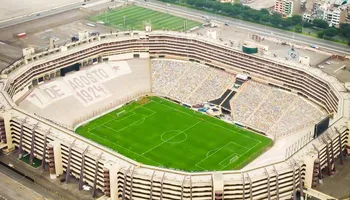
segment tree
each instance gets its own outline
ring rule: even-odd
[[[281,22],[281,26],[282,24],[283,28],[287,29],[289,27],[293,25],[292,19],[290,18],[285,18],[287,19],[283,19]]]
[[[312,27],[312,24],[308,22],[304,22],[303,25],[303,27],[307,28]]]
[[[314,19],[313,22],[314,26],[316,26],[316,27],[325,29],[329,27],[329,24],[325,21],[321,19]]]
[[[293,23],[293,25],[297,25],[302,23],[302,17],[301,16],[296,14],[297,15],[293,15],[291,18],[291,19]]]
[[[266,23],[270,22],[270,16],[271,18],[270,14],[266,14],[266,15],[261,16],[260,20],[264,23]]]
[[[259,10],[260,14],[263,15],[270,15],[269,11],[268,10],[264,8],[264,9]]]
[[[350,38],[350,24],[345,23],[341,23],[339,28],[339,32],[344,36],[348,38]]]
[[[320,38],[323,38],[324,36],[324,32],[325,31],[321,30],[317,32],[317,36]]]
[[[336,28],[330,27],[332,28],[328,28],[324,31],[324,35],[330,38],[331,38],[337,35],[338,34],[338,30]]]
[[[298,24],[298,25],[295,26],[294,31],[298,33],[302,33],[302,26]]]
[[[275,26],[279,26],[280,25],[282,21],[282,17],[281,15],[277,13],[273,13],[273,14],[270,18],[270,23]]]

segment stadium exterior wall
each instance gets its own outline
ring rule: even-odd
[[[2,73],[0,100],[3,106],[0,115],[4,120],[6,140],[1,137],[2,143],[6,142],[7,151],[15,150],[20,153],[27,152],[43,160],[43,166],[50,162],[50,171],[52,179],[66,171],[80,181],[79,188],[84,183],[102,191],[113,199],[221,199],[279,199],[290,199],[291,196],[296,197],[296,193],[312,186],[313,170],[315,166],[315,160],[319,160],[319,166],[323,169],[333,170],[335,164],[335,158],[349,146],[349,123],[350,101],[349,94],[341,83],[315,69],[291,63],[285,63],[274,59],[245,54],[223,43],[196,35],[157,31],[153,32],[123,32],[98,36],[23,58],[6,69]],[[185,172],[149,166],[138,163],[115,152],[78,135],[68,129],[59,126],[19,108],[15,104],[13,98],[18,99],[32,89],[34,81],[44,76],[55,77],[60,69],[71,64],[80,63],[84,66],[91,64],[92,60],[119,54],[136,53],[149,53],[152,58],[170,57],[196,61],[231,71],[248,74],[254,79],[258,79],[304,96],[321,106],[334,116],[329,129],[322,138],[313,140],[294,154],[280,162],[248,170],[225,171],[219,172]]]

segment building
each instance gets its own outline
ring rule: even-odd
[[[283,17],[290,17],[294,14],[299,14],[301,9],[301,4],[300,0],[276,0],[275,6],[274,7],[274,11],[278,13],[282,14]]]
[[[332,26],[339,27],[340,23],[344,23],[346,19],[346,11],[339,8],[338,8],[333,7],[326,10],[325,11],[323,16],[323,20],[327,21],[329,24],[329,26]]]
[[[331,26],[339,27],[340,24],[346,22],[347,16],[347,7],[343,5],[340,5],[344,2],[340,1],[334,1],[333,3],[325,2],[313,2],[313,6],[306,10],[303,16],[304,21],[312,22],[315,19],[321,19],[327,22],[331,28]]]
[[[31,158],[36,157],[42,160],[42,166],[49,164],[50,177],[63,176],[65,171],[67,179],[72,176],[79,180],[79,189],[84,183],[92,186],[94,195],[97,188],[112,200],[123,199],[145,200],[149,199],[180,200],[266,199],[289,199],[305,192],[310,192],[322,177],[320,172],[324,169],[330,174],[334,172],[338,164],[334,159],[339,156],[343,160],[343,154],[350,145],[349,135],[350,121],[350,93],[341,82],[317,69],[295,63],[262,56],[246,54],[224,43],[198,35],[165,31],[156,31],[150,32],[134,31],[98,35],[39,53],[25,56],[1,72],[0,91],[1,110],[0,115],[0,146],[8,151],[17,150],[20,156],[25,151],[29,153]],[[253,79],[301,95],[320,106],[333,116],[329,130],[317,139],[313,139],[282,161],[248,170],[238,170],[192,173],[144,165],[78,135],[71,131],[17,107],[14,100],[24,95],[40,82],[52,80],[60,76],[60,70],[79,64],[82,68],[106,60],[112,55],[123,55],[123,59],[143,58],[147,59],[164,58],[183,60],[190,60],[232,72],[248,74]]]

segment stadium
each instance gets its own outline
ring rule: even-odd
[[[101,34],[35,54],[29,49],[24,50],[25,56],[1,72],[1,118],[0,147],[6,151],[17,151],[20,156],[29,156],[29,162],[39,158],[43,169],[49,169],[51,179],[64,176],[66,181],[71,178],[79,179],[79,190],[85,185],[91,185],[94,197],[98,189],[111,199],[192,199],[196,200],[219,199],[295,199],[316,187],[323,171],[332,174],[338,164],[335,160],[338,156],[342,162],[345,153],[349,154],[350,102],[348,88],[333,77],[329,76],[318,69],[261,55],[246,54],[232,45],[207,38],[200,35],[167,31],[128,31],[105,34]],[[274,148],[273,143],[287,137],[294,137],[296,142],[289,144],[283,150]],[[282,154],[284,156],[263,162],[260,157]]]

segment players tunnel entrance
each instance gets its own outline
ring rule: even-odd
[[[78,63],[74,64],[70,66],[60,69],[60,74],[61,76],[65,76],[65,74],[73,71],[79,71],[81,66],[81,63]]]

